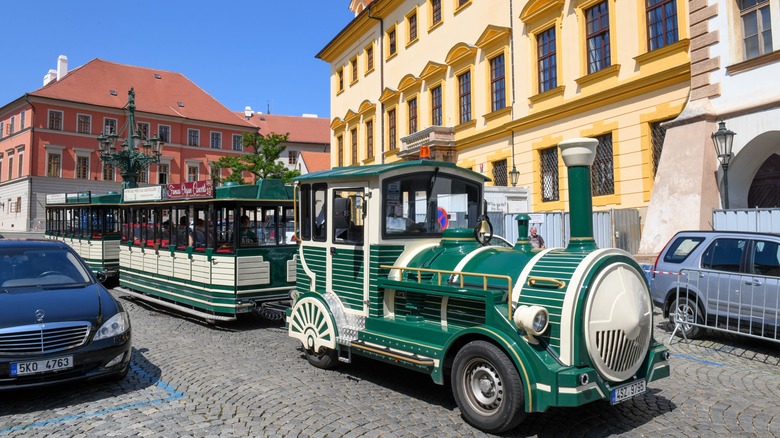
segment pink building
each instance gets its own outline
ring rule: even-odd
[[[135,89],[136,125],[151,137],[157,134],[165,143],[160,164],[153,165],[140,175],[139,183],[158,184],[209,178],[209,163],[227,155],[242,154],[241,135],[250,132],[268,132],[257,121],[228,109],[181,73],[125,65],[96,59],[68,72],[67,57],[59,56],[57,70],[50,70],[44,79],[44,86],[0,107],[0,231],[37,231],[42,227],[46,194],[90,191],[99,194],[118,189],[122,181],[118,170],[100,161],[96,136],[114,129],[123,140],[127,135],[127,113],[125,109],[130,88]],[[322,146],[330,142],[327,130],[312,150],[323,151]],[[272,127],[276,133],[290,132],[291,139],[300,135],[284,130]]]

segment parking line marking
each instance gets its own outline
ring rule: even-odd
[[[169,395],[165,398],[152,400],[144,402],[139,402],[100,410],[88,413],[62,417],[54,419],[39,421],[31,424],[16,426],[4,429],[0,429],[0,435],[22,430],[27,430],[48,425],[62,423],[69,421],[85,418],[98,416],[113,412],[153,405],[180,399],[184,397],[185,393],[179,391],[166,382],[157,379],[156,387],[162,389]],[[152,376],[131,362],[130,368],[142,377],[152,380]]]
[[[699,359],[689,355],[675,353],[671,356],[674,357],[678,357],[705,364],[710,365],[724,367],[728,365],[711,361],[710,361],[702,359]]]

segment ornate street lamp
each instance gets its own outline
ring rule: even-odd
[[[736,134],[733,131],[726,129],[724,121],[720,121],[719,124],[718,130],[711,135],[716,151],[719,160],[723,169],[724,199],[724,208],[729,210],[728,185],[728,181],[727,176],[729,163],[732,157],[732,151],[733,139]]]
[[[517,184],[519,180],[520,173],[516,168],[514,164],[512,169],[509,173],[510,181],[514,188]]]
[[[105,162],[121,170],[120,174],[123,180],[122,189],[139,187],[137,182],[140,171],[152,164],[159,164],[164,143],[155,135],[150,139],[146,139],[136,125],[135,120],[135,94],[132,87],[128,93],[128,119],[127,124],[129,135],[122,143],[118,151],[116,145],[119,135],[114,132],[107,134],[101,134],[97,137],[100,159]]]
[[[514,188],[516,186],[519,180],[520,172],[516,168],[515,163],[514,142],[514,138],[511,139],[512,143],[511,145],[512,147],[512,170],[508,172],[509,174],[510,182]],[[514,136],[513,131],[511,136]]]

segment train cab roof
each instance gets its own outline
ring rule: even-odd
[[[429,160],[416,160],[412,161],[401,161],[392,163],[371,165],[337,167],[329,170],[325,170],[311,173],[297,177],[295,180],[299,182],[308,182],[334,180],[341,180],[364,179],[379,176],[383,174],[398,171],[410,171],[439,168],[445,168],[484,181],[489,181],[490,178],[466,168],[458,167],[455,163]]]
[[[264,200],[294,200],[294,195],[292,186],[285,184],[282,180],[274,179],[263,179],[254,184],[239,184],[228,182],[215,189],[215,199],[235,199],[233,198]]]

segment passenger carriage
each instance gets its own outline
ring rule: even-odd
[[[45,238],[65,242],[70,246],[82,257],[93,272],[103,272],[108,277],[117,277],[119,270],[119,259],[120,225],[119,215],[121,194],[114,192],[98,195],[88,192],[54,194],[46,196],[46,219]]]
[[[167,186],[167,196],[163,196],[162,186],[155,186],[125,190],[121,213],[121,238],[119,247],[120,283],[125,293],[152,302],[177,309],[208,320],[232,320],[242,313],[257,311],[271,318],[282,318],[289,295],[295,284],[295,260],[297,247],[293,230],[294,201],[292,188],[277,180],[265,179],[254,185],[237,185],[230,182],[214,190],[211,181],[185,183]]]
[[[551,407],[572,407],[603,399],[618,403],[646,391],[647,383],[669,375],[668,350],[652,338],[652,307],[648,285],[639,264],[626,252],[612,248],[597,249],[592,235],[590,169],[597,141],[581,138],[559,145],[568,173],[572,223],[570,244],[565,248],[534,250],[527,239],[529,216],[518,216],[519,239],[513,249],[486,245],[491,233],[483,207],[484,176],[448,163],[424,160],[358,167],[342,167],[298,177],[300,244],[297,262],[297,284],[287,318],[288,335],[300,341],[309,363],[327,369],[357,354],[429,374],[437,384],[450,379],[453,394],[464,418],[479,429],[492,433],[508,430],[522,421],[526,412],[542,412]]]

